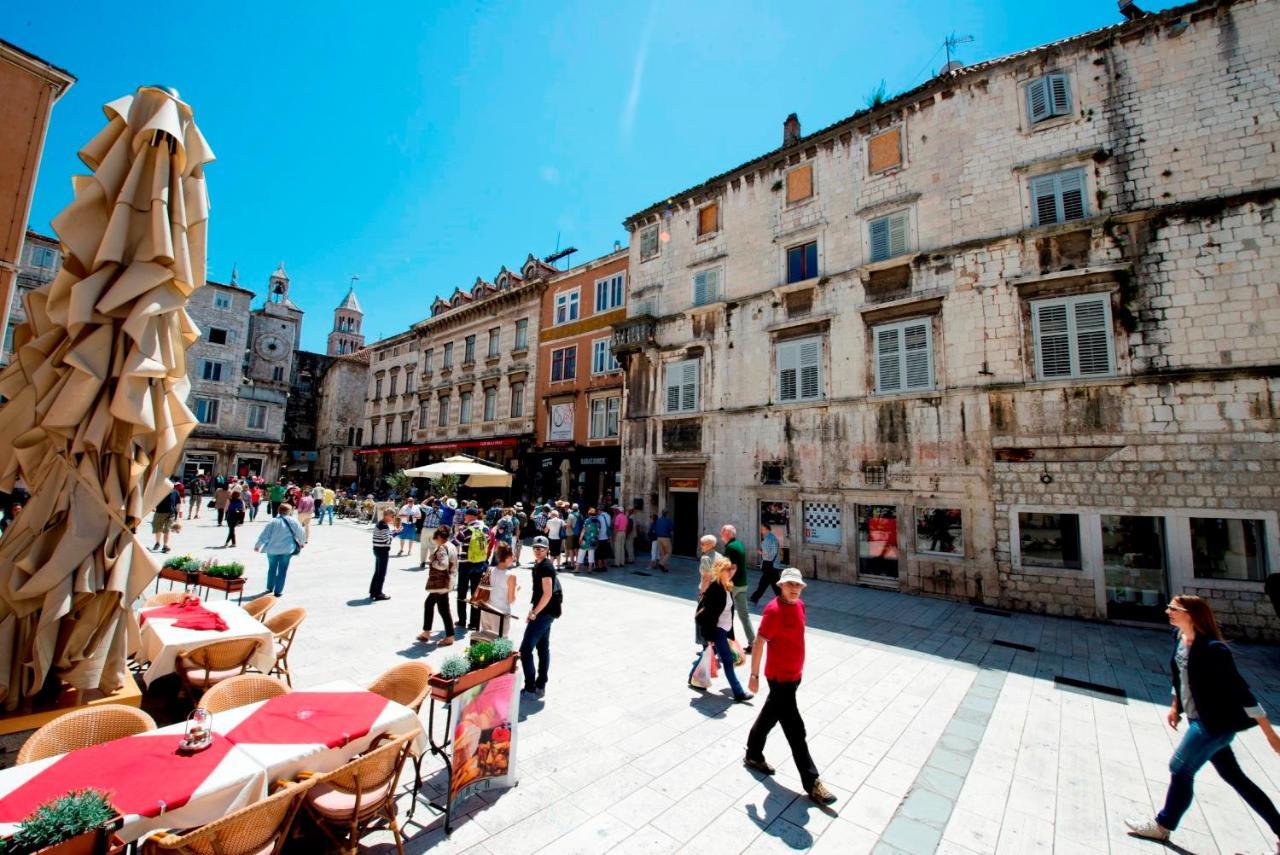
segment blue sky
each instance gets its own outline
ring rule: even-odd
[[[71,199],[70,176],[83,170],[74,153],[102,127],[100,105],[149,82],[176,86],[191,106],[218,159],[206,172],[212,202],[210,274],[223,282],[237,263],[241,285],[262,293],[276,262],[285,260],[295,300],[305,311],[303,346],[322,351],[333,311],[355,273],[369,339],[394,334],[427,314],[431,299],[535,255],[574,245],[582,262],[628,240],[620,221],[642,207],[780,145],[783,117],[795,110],[808,133],[858,110],[883,78],[890,95],[922,83],[944,63],[941,42],[950,31],[976,39],[958,49],[962,62],[979,61],[1120,21],[1115,0],[1063,4],[1034,0],[911,0],[895,3],[606,2],[508,3],[477,0],[469,3],[400,2],[216,4],[188,7],[206,13],[183,21],[184,8],[67,2],[50,11],[31,3],[10,8],[0,21],[0,36],[72,72],[79,81],[55,107],[31,217],[31,227],[47,232],[50,219]],[[141,26],[151,18],[165,25],[147,33]]]

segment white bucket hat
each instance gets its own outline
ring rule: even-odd
[[[803,587],[807,585],[803,578],[800,570],[791,566],[782,570],[778,580],[779,585],[789,582],[798,584]]]

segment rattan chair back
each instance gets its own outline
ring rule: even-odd
[[[59,755],[78,749],[157,729],[156,723],[149,715],[136,708],[118,704],[106,704],[78,710],[63,715],[39,728],[22,746],[15,761],[21,764]]]
[[[410,708],[418,713],[429,691],[429,680],[434,672],[428,664],[420,661],[406,661],[393,666],[376,678],[368,688],[369,691]]]
[[[180,604],[190,595],[184,591],[170,591],[161,593],[155,594],[147,598],[142,607],[149,608],[160,606]]]
[[[281,681],[267,675],[248,673],[224,680],[207,690],[201,698],[198,705],[212,713],[216,713],[265,700],[291,692],[291,688]]]
[[[402,839],[396,819],[395,795],[402,769],[412,747],[412,741],[421,731],[416,728],[412,732],[386,738],[365,753],[333,771],[313,779],[317,787],[325,787],[353,797],[352,807],[347,815],[336,815],[315,809],[308,800],[307,813],[341,850],[354,852],[364,830],[379,820],[384,820],[393,833],[398,853],[403,854]]]
[[[264,594],[254,599],[243,607],[245,612],[251,616],[261,621],[265,621],[266,614],[274,605],[278,600],[273,594]]]
[[[180,835],[161,832],[143,842],[142,855],[159,855],[163,853],[179,853],[183,855],[254,855],[267,852],[277,855],[282,851],[305,794],[314,781],[300,782],[281,782],[281,788],[266,799],[243,808],[204,826]]]
[[[291,673],[289,669],[288,657],[298,628],[307,615],[305,608],[295,607],[277,613],[264,622],[274,635],[276,648],[276,660],[270,673],[283,677],[291,687]]]

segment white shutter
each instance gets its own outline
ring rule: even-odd
[[[1056,176],[1048,175],[1031,179],[1030,186],[1034,216],[1033,225],[1044,225],[1059,222],[1056,187],[1057,187]]]
[[[682,411],[696,411],[698,407],[698,370],[699,364],[697,360],[687,360],[682,366],[680,401]]]
[[[666,412],[678,412],[680,408],[681,363],[672,363],[667,366],[665,386],[666,398]]]
[[[908,214],[905,210],[888,217],[890,255],[895,256],[905,253],[908,248]]]
[[[1073,316],[1078,367],[1078,374],[1083,375],[1111,374],[1111,339],[1108,327],[1108,315],[1105,296],[1078,300],[1073,307]]]
[[[798,342],[781,342],[776,347],[777,371],[778,380],[777,385],[779,402],[792,402],[798,399],[799,347]]]
[[[1028,116],[1031,123],[1034,124],[1052,116],[1048,79],[1044,78],[1037,78],[1026,85],[1026,93]]]
[[[933,387],[933,381],[930,321],[927,319],[903,326],[903,344],[906,379],[905,389],[925,389]]]
[[[1061,201],[1061,221],[1069,221],[1084,218],[1088,212],[1084,194],[1085,187],[1084,174],[1080,169],[1058,174],[1058,190]]]
[[[1068,115],[1071,110],[1071,102],[1069,78],[1066,74],[1053,74],[1047,76],[1046,83],[1050,111],[1054,115]]]
[[[898,327],[884,327],[875,329],[876,343],[876,371],[878,392],[892,392],[902,389],[901,362],[899,351],[900,331]]]
[[[821,338],[812,338],[798,343],[798,360],[800,372],[799,393],[799,398],[803,400],[814,400],[822,397],[821,369],[822,351]]]
[[[869,227],[870,253],[870,261],[875,262],[890,257],[890,231],[888,218],[880,218],[870,222]]]
[[[1072,376],[1067,306],[1061,302],[1054,303],[1040,304],[1035,307],[1035,327],[1037,347],[1037,355],[1040,367],[1040,377],[1046,379]]]

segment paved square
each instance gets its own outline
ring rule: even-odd
[[[799,696],[813,755],[838,804],[821,810],[804,798],[782,734],[775,729],[766,752],[778,775],[765,780],[741,767],[742,747],[760,704],[733,705],[722,677],[706,696],[688,690],[684,682],[694,654],[692,615],[697,573],[689,562],[664,575],[631,569],[565,580],[564,617],[553,626],[550,681],[545,701],[524,707],[518,738],[519,787],[477,797],[465,805],[450,840],[424,804],[407,827],[409,852],[581,853],[810,851],[824,853],[1162,853],[1161,846],[1127,837],[1122,817],[1153,812],[1164,796],[1168,761],[1177,737],[1166,725],[1168,636],[1158,631],[1021,615],[985,615],[964,604],[815,582],[804,591],[810,623],[805,678]],[[299,686],[346,677],[363,684],[405,656],[439,662],[453,650],[418,644],[425,577],[414,560],[392,558],[386,589],[393,599],[374,604],[365,597],[372,565],[369,528],[341,521],[313,529],[312,542],[291,566],[283,606],[303,605],[309,612],[291,658]],[[1196,800],[1174,840],[1183,850],[1196,853],[1274,852],[1275,843],[1264,825],[1209,768],[1196,779]],[[241,529],[236,550],[209,549],[224,538],[207,512],[175,537],[174,550],[245,562],[251,594],[263,590],[265,558],[250,551],[264,518]],[[1236,659],[1266,708],[1280,711],[1280,675],[1274,648],[1238,645]],[[1280,762],[1255,729],[1234,742],[1242,766],[1269,794],[1280,795]],[[1124,698],[1056,684],[1057,676],[1123,689]],[[389,845],[390,835],[378,833],[365,840],[375,852]],[[518,600],[527,603],[529,550]],[[429,784],[438,793],[444,775],[436,773]]]

